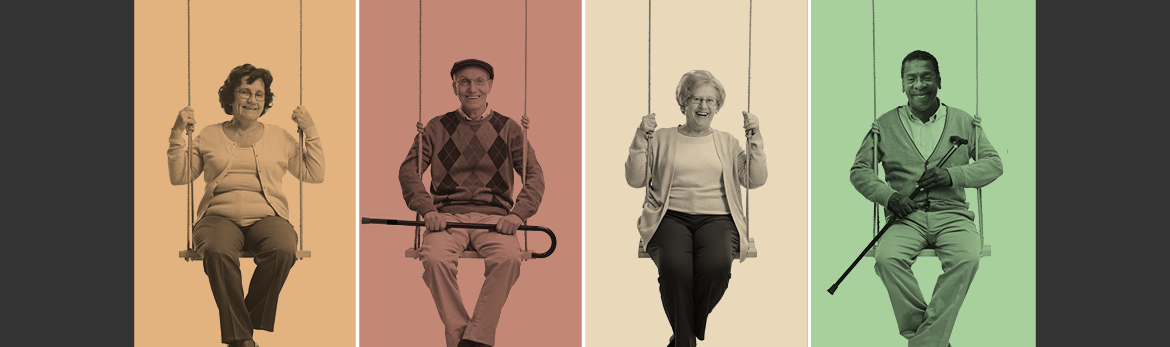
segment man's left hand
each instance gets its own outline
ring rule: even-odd
[[[918,181],[918,189],[930,189],[936,187],[948,187],[952,185],[951,177],[946,169],[935,167],[926,171]]]
[[[514,235],[516,232],[519,226],[523,224],[523,221],[517,215],[513,214],[509,214],[498,221],[496,227],[497,232],[507,235]]]

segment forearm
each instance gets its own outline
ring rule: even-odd
[[[512,209],[511,213],[516,215],[526,222],[530,218],[537,213],[542,202],[546,186],[543,171],[535,154],[530,146],[527,161],[527,167],[525,171],[525,180]]]
[[[1003,174],[1003,168],[1001,159],[998,153],[983,134],[981,130],[977,136],[978,145],[968,144],[968,155],[972,158],[978,158],[971,163],[947,168],[950,175],[953,187],[960,188],[980,188],[989,184],[994,181]]]
[[[419,169],[418,142],[415,141],[402,164],[398,176],[404,200],[410,209],[424,215],[429,212],[437,211],[432,198],[422,181],[421,172],[424,172]],[[425,159],[423,167],[425,170],[426,164]],[[423,158],[429,157],[424,153]]]
[[[863,195],[866,199],[884,206],[890,198],[896,191],[880,179],[877,172],[877,167],[876,163],[881,161],[874,161],[874,143],[872,135],[867,135],[861,147],[855,156],[855,160],[850,171],[850,180],[857,191]]]
[[[316,126],[303,129],[305,138],[305,146],[303,156],[299,143],[295,143],[296,148],[294,157],[290,159],[288,166],[290,172],[301,181],[309,183],[323,183],[325,172],[324,168],[325,164],[325,159],[322,140]]]
[[[649,141],[641,130],[636,130],[633,140],[629,149],[629,153],[625,165],[625,175],[627,184],[634,188],[639,188],[646,187],[649,183],[648,157],[649,151]]]
[[[177,131],[172,130],[168,140],[169,144],[167,153],[169,177],[172,185],[183,185],[193,181],[200,174],[202,167],[202,157],[197,153],[191,153],[189,161],[188,156],[188,145],[184,137],[184,133],[181,129]]]
[[[766,157],[764,150],[762,135],[758,132],[747,140],[748,149],[741,152],[739,156],[740,170],[737,174],[742,185],[752,189],[758,188],[766,183],[768,176],[768,169]],[[750,165],[745,165],[750,158]],[[750,187],[747,180],[750,176]]]

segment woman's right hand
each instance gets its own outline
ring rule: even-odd
[[[643,117],[639,127],[639,131],[647,135],[647,136],[651,136],[657,126],[654,113],[652,113]]]
[[[175,123],[173,127],[173,131],[183,131],[184,129],[193,130],[194,124],[196,123],[194,117],[194,111],[192,107],[188,106],[181,110],[178,114]]]

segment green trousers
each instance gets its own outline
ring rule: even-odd
[[[875,246],[875,270],[887,289],[900,334],[908,339],[910,347],[946,347],[964,299],[977,271],[982,251],[982,240],[973,222],[973,213],[963,210],[931,211],[917,211],[891,226]],[[911,268],[923,248],[934,248],[944,271],[938,278],[929,305],[925,300]]]

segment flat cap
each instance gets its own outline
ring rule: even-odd
[[[476,66],[482,68],[487,71],[489,75],[489,79],[494,79],[494,71],[491,65],[481,60],[475,59],[465,59],[455,63],[450,71],[450,74],[453,79],[455,73],[460,70],[466,67],[472,66]]]

